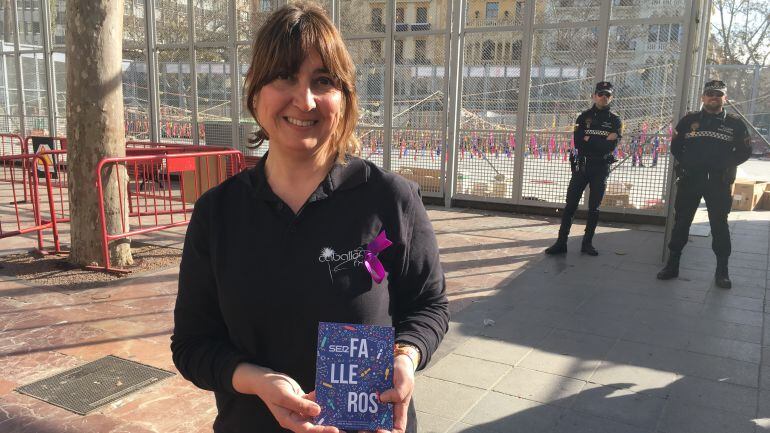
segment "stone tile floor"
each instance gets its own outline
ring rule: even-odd
[[[680,279],[662,283],[653,277],[661,265],[662,227],[611,224],[600,227],[595,242],[602,255],[593,259],[578,252],[582,221],[576,221],[568,255],[560,258],[545,257],[541,251],[552,242],[558,227],[554,219],[488,212],[434,208],[429,210],[437,234],[453,313],[451,329],[430,367],[419,375],[415,393],[421,432],[593,432],[728,433],[770,431],[770,308],[766,302],[770,286],[769,262],[770,212],[732,212],[733,257],[730,265],[735,288],[728,291],[715,288],[712,281],[715,262],[701,217],[683,257]],[[178,269],[172,268],[81,291],[61,291],[39,288],[6,276],[0,280],[0,431],[49,433],[70,432],[209,432],[216,411],[211,394],[194,388],[178,375],[83,417],[16,393],[12,389],[100,357],[112,354],[173,371],[169,348]],[[9,254],[34,245],[31,239],[11,238],[0,243],[0,254]],[[179,247],[182,231],[159,234],[158,243]]]

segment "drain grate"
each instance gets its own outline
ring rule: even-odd
[[[105,357],[39,381],[17,388],[17,392],[36,398],[78,414],[84,415],[98,408],[121,398],[140,389],[147,387],[159,381],[175,375],[174,373],[110,355]]]

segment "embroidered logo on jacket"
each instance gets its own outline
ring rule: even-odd
[[[327,263],[329,270],[329,274],[333,281],[333,274],[343,270],[363,266],[366,249],[363,247],[359,247],[342,254],[338,254],[334,249],[327,247],[321,250],[318,260],[322,263]]]

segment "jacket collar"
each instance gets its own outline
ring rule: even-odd
[[[354,188],[367,182],[370,176],[370,168],[362,159],[348,155],[345,164],[335,163],[331,169],[310,197],[308,201],[314,201],[326,198],[335,192]],[[270,152],[267,152],[257,163],[254,167],[241,174],[244,181],[251,186],[255,197],[270,201],[276,201],[281,200],[272,190],[265,176],[265,164]]]

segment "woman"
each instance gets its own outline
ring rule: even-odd
[[[381,401],[394,403],[394,431],[416,432],[415,410],[411,401],[415,370],[425,367],[447,330],[448,308],[436,241],[416,185],[351,155],[359,146],[353,134],[358,116],[354,65],[337,30],[318,6],[296,2],[275,12],[257,34],[244,88],[249,110],[261,127],[257,141],[269,139],[270,150],[254,169],[242,172],[200,197],[188,228],[180,270],[179,287],[171,347],[175,364],[184,377],[200,387],[215,392],[218,410],[214,432],[282,432],[282,427],[297,432],[337,432],[335,427],[314,425],[311,418],[321,410],[314,400],[315,357],[318,322],[325,321],[395,326],[394,388],[381,394]],[[388,276],[370,270],[361,258],[378,235],[393,242],[377,255]]]

